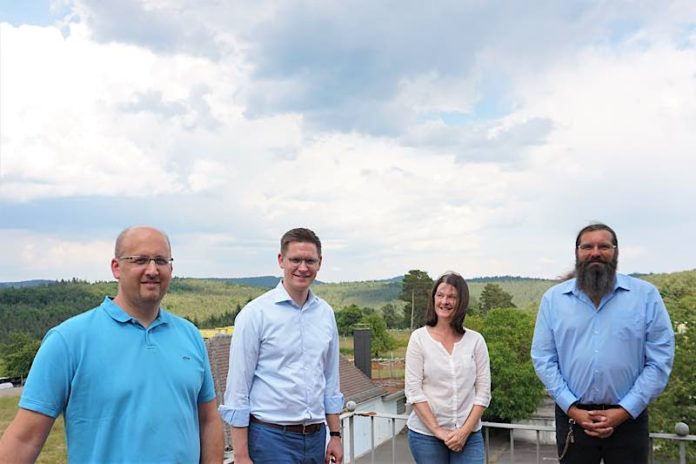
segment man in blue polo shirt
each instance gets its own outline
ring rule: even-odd
[[[223,454],[222,424],[217,412],[212,376],[205,346],[195,326],[159,307],[172,277],[171,245],[165,234],[151,227],[135,227],[124,230],[117,239],[111,269],[118,282],[118,292],[115,298],[106,297],[100,306],[67,320],[48,332],[34,361],[19,404],[20,409],[0,441],[0,463],[35,462],[57,415],[64,414],[69,463],[221,463]]]
[[[575,244],[576,256],[575,277],[553,287],[543,296],[538,314],[531,351],[531,355],[537,374],[556,403],[556,437],[560,463],[568,464],[630,464],[647,463],[649,452],[648,404],[658,396],[666,386],[673,364],[675,344],[673,331],[669,316],[657,289],[646,281],[617,273],[619,248],[615,232],[605,224],[589,224],[578,233]]]

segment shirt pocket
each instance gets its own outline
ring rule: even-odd
[[[635,313],[631,314],[627,314],[625,318],[618,319],[614,321],[613,333],[617,338],[619,340],[623,342],[642,342],[645,336],[644,329],[644,323],[642,314]]]

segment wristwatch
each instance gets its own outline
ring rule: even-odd
[[[342,436],[341,431],[330,431],[329,433],[330,437],[336,437],[341,438]]]

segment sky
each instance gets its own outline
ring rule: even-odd
[[[318,279],[331,282],[385,279],[419,268],[434,277],[450,269],[469,277],[503,275],[554,278],[573,268],[575,233],[590,222],[603,221],[618,231],[621,272],[672,272],[696,268],[696,1],[533,1],[529,2],[471,0],[397,1],[120,0],[0,0],[0,281],[58,279],[113,280],[109,265],[116,235],[127,226],[148,224],[168,232],[172,243],[175,275],[186,277],[238,277],[281,274],[277,261],[279,236],[292,227],[310,227],[323,241],[323,262]]]

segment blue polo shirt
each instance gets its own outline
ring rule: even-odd
[[[146,329],[107,297],[100,306],[67,320],[47,333],[34,361],[19,404],[22,408],[53,417],[64,413],[69,463],[191,463],[199,461],[200,449],[198,405],[216,398],[206,348],[195,325],[162,309],[154,322]]]

